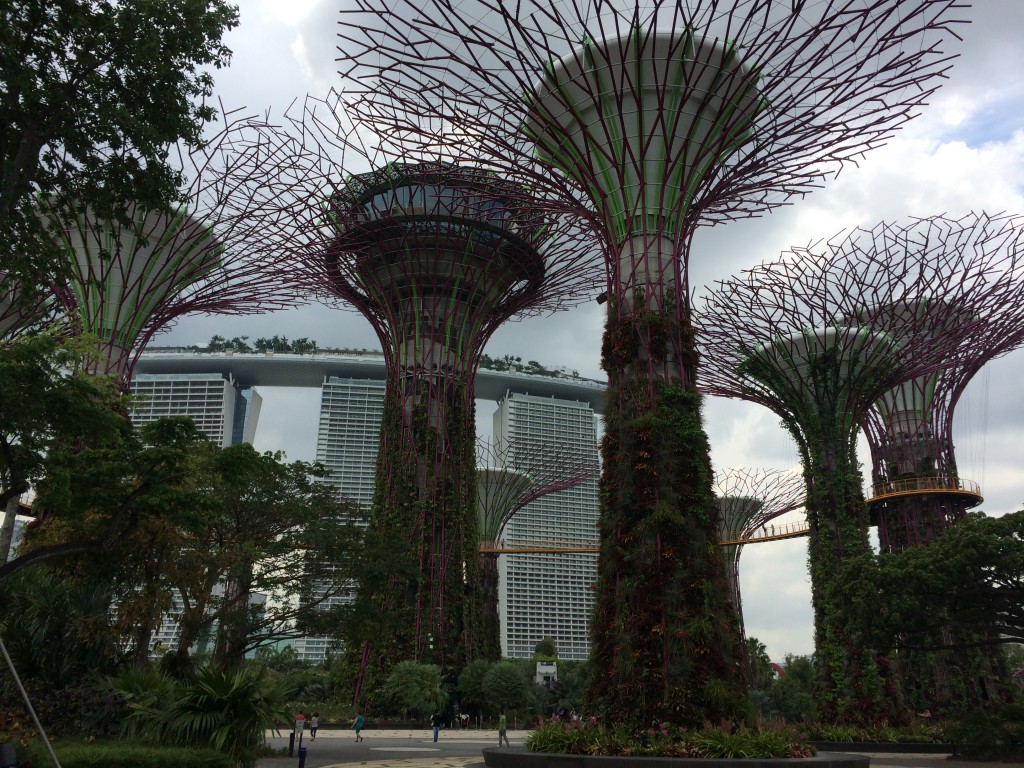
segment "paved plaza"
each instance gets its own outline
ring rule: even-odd
[[[483,768],[482,748],[497,746],[497,730],[442,729],[437,743],[433,743],[431,729],[425,725],[422,729],[363,730],[364,740],[356,744],[353,731],[321,726],[315,741],[310,741],[308,731],[304,734],[302,744],[307,750],[305,768],[325,768],[329,766],[350,764],[371,765],[380,768]],[[863,752],[870,757],[872,768],[976,768],[987,764],[952,759],[948,754],[892,754]],[[257,768],[298,768],[297,749],[296,756],[260,759]],[[513,749],[520,748],[528,732],[510,728],[508,735]],[[273,748],[288,749],[288,734],[283,732],[277,736],[269,735],[268,739]],[[1024,767],[1023,763],[994,763],[1001,768]],[[794,761],[794,768],[798,768],[798,761]]]

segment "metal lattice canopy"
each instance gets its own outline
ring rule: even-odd
[[[272,129],[254,119],[228,114],[221,129],[200,149],[170,148],[186,182],[187,206],[174,211],[146,211],[127,201],[125,214],[118,218],[97,217],[87,208],[53,207],[40,200],[41,217],[68,264],[69,286],[54,285],[53,290],[82,332],[96,335],[101,343],[97,372],[129,377],[133,365],[153,335],[168,328],[176,318],[187,313],[255,313],[292,306],[306,299],[302,287],[294,282],[282,256],[267,246],[282,236],[266,229],[270,217],[261,209],[261,186],[274,169],[259,162],[259,141]]]
[[[324,303],[359,311],[371,322],[381,341],[385,356],[397,366],[426,366],[463,374],[474,370],[484,343],[502,322],[558,311],[595,297],[603,282],[597,254],[576,221],[552,213],[553,206],[536,187],[522,183],[520,174],[499,174],[468,159],[458,164],[420,153],[389,160],[371,126],[351,117],[352,106],[334,91],[323,99],[310,97],[286,119],[283,129],[271,131],[259,148],[268,163],[284,170],[280,179],[262,192],[274,216],[297,222],[274,247],[299,259],[300,278]]]
[[[551,444],[531,445],[528,450],[517,448],[506,440],[477,438],[478,505],[481,543],[497,542],[501,537],[505,526],[515,513],[531,502],[548,494],[574,487],[598,474],[598,467],[592,451],[572,450],[563,445]]]
[[[394,155],[443,151],[451,158],[470,157],[521,176],[526,173],[577,213],[595,214],[595,228],[610,247],[640,232],[670,239],[678,256],[692,226],[759,214],[812,190],[886,140],[927,102],[953,57],[944,45],[955,37],[957,3],[945,0],[782,4],[768,0],[620,3],[510,3],[488,0],[453,5],[442,0],[361,0],[341,15],[339,61],[353,107],[385,136]]]
[[[55,318],[52,297],[37,289],[26,292],[24,282],[7,274],[4,270],[0,270],[0,343],[7,342],[26,332],[44,329],[53,325]]]
[[[933,380],[937,370],[960,362],[973,346],[993,332],[992,318],[999,316],[998,307],[1020,289],[998,257],[960,247],[949,249],[937,235],[944,226],[941,219],[922,219],[907,227],[884,223],[872,229],[858,229],[841,233],[827,242],[792,249],[777,261],[767,262],[721,282],[707,296],[699,316],[702,392],[761,403],[785,419],[799,423],[802,413],[831,413],[853,433],[868,416],[869,410],[901,382]],[[828,355],[828,375],[818,362]]]
[[[848,240],[838,246],[854,260],[867,250],[887,251],[916,263],[928,263],[927,272],[940,283],[927,297],[914,304],[899,302],[873,310],[875,327],[886,331],[900,347],[915,343],[908,329],[923,324],[922,332],[947,347],[952,339],[958,342],[934,372],[904,379],[875,402],[863,426],[871,453],[873,486],[872,521],[878,524],[881,549],[893,552],[932,539],[982,500],[978,486],[960,476],[954,450],[953,419],[956,405],[969,382],[987,362],[1019,347],[1024,340],[1024,315],[1018,310],[1024,300],[1024,234],[1020,217],[971,213],[962,217],[936,216],[851,234]],[[962,306],[962,316],[947,311],[943,304],[951,300]],[[920,315],[924,323],[908,319],[908,315]]]

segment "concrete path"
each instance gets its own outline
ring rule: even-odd
[[[304,768],[326,768],[330,766],[351,764],[372,765],[376,768],[483,768],[482,748],[497,745],[497,730],[442,729],[437,743],[433,743],[431,730],[425,726],[421,729],[389,730],[363,730],[363,742],[356,743],[353,731],[321,727],[315,741],[310,740],[308,730],[303,737],[302,746],[307,750]],[[872,768],[981,768],[985,763],[956,760],[947,755],[935,754],[895,754],[858,752],[870,756]],[[297,749],[296,756],[266,758],[259,760],[257,768],[298,768]],[[278,737],[268,733],[268,741],[274,748],[288,749],[288,734],[283,732]],[[508,736],[513,747],[521,746],[528,732],[509,729]],[[998,768],[1024,768],[1023,763],[997,763]],[[799,762],[794,760],[794,768],[798,768]]]

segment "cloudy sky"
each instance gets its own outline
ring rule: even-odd
[[[946,83],[917,118],[884,146],[810,196],[764,218],[720,226],[699,235],[691,259],[691,282],[696,289],[797,245],[806,245],[850,227],[915,216],[946,214],[954,217],[972,211],[1024,213],[1021,189],[1024,167],[1024,51],[1019,44],[1019,30],[1024,27],[1024,4],[979,0],[981,7],[958,12],[972,23],[960,28],[964,43],[949,46],[960,54]],[[217,93],[227,106],[280,115],[292,101],[339,86],[336,39],[339,3],[322,0],[240,0],[241,24],[225,40],[234,53],[231,68],[217,73]],[[1024,352],[1018,351],[990,364],[975,380],[959,409],[957,453],[963,476],[982,483],[986,512],[997,516],[1021,508],[1024,497],[1024,416],[1019,382],[1024,371]],[[747,546],[740,561],[746,630],[765,642],[773,659],[813,651],[809,588],[803,539]],[[380,348],[371,328],[358,314],[312,306],[273,315],[238,318],[184,318],[155,344],[203,344],[213,335],[310,337],[323,346]],[[598,356],[604,317],[594,303],[552,316],[508,325],[493,337],[485,351],[492,356],[515,355],[553,367],[564,365],[584,375],[603,379]],[[712,399],[704,407],[716,467],[795,468],[796,450],[772,413],[756,405]],[[256,444],[261,449],[284,449],[292,459],[313,459],[319,399],[306,392],[267,389]],[[488,421],[493,404],[477,403],[483,421]]]

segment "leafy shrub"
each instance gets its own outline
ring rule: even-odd
[[[134,708],[123,723],[124,733],[166,745],[219,750],[227,755],[236,766],[247,768],[253,766],[265,741],[265,731],[274,728],[276,722],[287,722],[292,716],[282,708],[289,688],[268,685],[264,670],[243,669],[222,671],[204,667],[192,679],[167,686],[167,678],[155,674],[148,682],[141,676],[125,675],[115,681],[115,687],[134,703]],[[146,685],[155,686],[147,693]]]
[[[230,768],[232,760],[224,753],[212,750],[201,750],[165,747],[143,746],[124,743],[105,743],[101,744],[55,744],[55,751],[62,768]]]
[[[956,745],[958,753],[966,757],[985,759],[1008,759],[1024,757],[1024,705],[1006,705],[994,711],[984,710],[975,710],[961,715],[947,728],[946,733]]]
[[[813,754],[813,750],[805,744],[793,729],[783,726],[758,730],[741,728],[734,730],[708,726],[701,730],[684,730],[665,723],[660,723],[638,733],[622,726],[606,728],[592,720],[565,723],[555,720],[541,725],[530,734],[525,743],[526,749],[539,752],[602,755],[634,755],[668,757],[733,758],[755,759],[801,757]]]
[[[919,724],[899,727],[884,725],[869,728],[843,725],[830,725],[818,724],[807,727],[807,731],[811,740],[840,743],[862,742],[897,743],[936,743],[948,740],[941,728]]]

